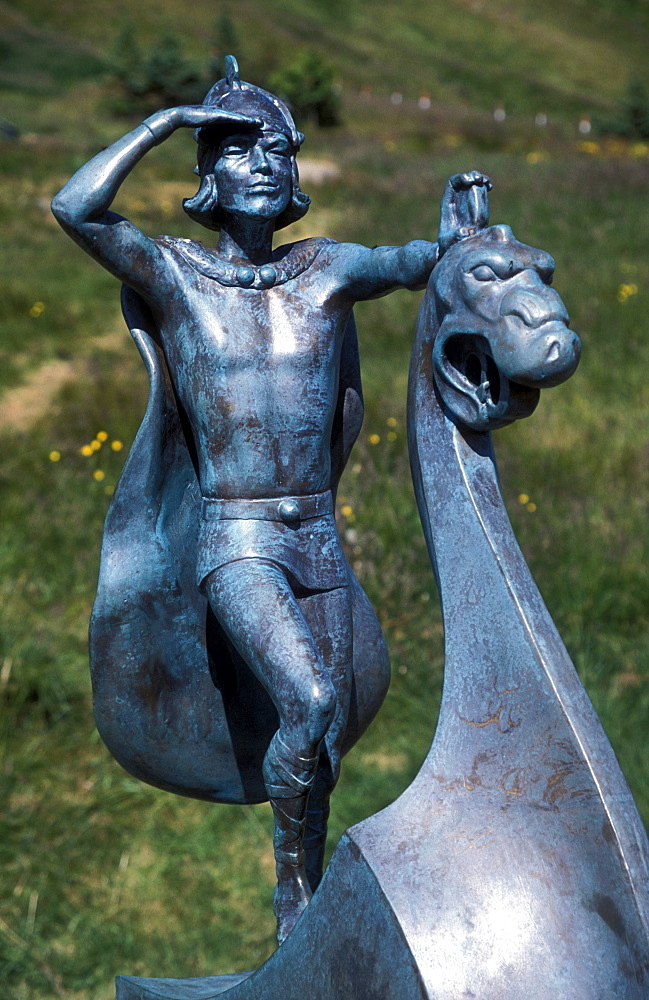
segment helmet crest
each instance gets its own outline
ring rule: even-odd
[[[236,59],[233,55],[226,55],[224,62],[225,64],[225,77],[229,86],[233,89],[241,89],[241,83],[238,64]]]

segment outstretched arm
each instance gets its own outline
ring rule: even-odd
[[[52,212],[63,228],[81,247],[118,278],[149,297],[153,294],[161,253],[156,244],[125,218],[109,210],[110,206],[126,176],[150,149],[166,139],[179,127],[198,127],[214,123],[228,124],[237,129],[257,127],[257,120],[217,109],[200,106],[182,106],[154,114],[138,127],[98,154],[76,172],[52,201]]]
[[[403,287],[413,290],[424,288],[436,263],[449,246],[469,233],[485,227],[488,222],[488,204],[487,193],[491,186],[490,178],[476,171],[454,175],[447,183],[442,201],[439,242],[435,243],[421,240],[413,241],[401,247],[379,247],[372,249],[353,244],[340,245],[343,257],[342,284],[355,300],[362,300],[381,296],[397,288]]]

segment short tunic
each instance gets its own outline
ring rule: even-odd
[[[258,558],[275,563],[285,570],[291,582],[310,590],[327,590],[349,585],[348,569],[339,538],[333,513],[304,518],[289,524],[279,519],[269,519],[252,516],[248,518],[211,516],[209,501],[204,504],[198,539],[196,577],[199,587],[210,573],[224,565],[243,559]],[[246,501],[236,501],[238,507]],[[251,507],[257,503],[252,500]]]

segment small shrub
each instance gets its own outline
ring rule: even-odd
[[[602,119],[597,123],[600,131],[633,139],[649,139],[649,89],[642,79],[632,78],[629,83],[625,97],[619,103],[617,113],[609,119]]]
[[[138,113],[147,115],[159,108],[187,104],[201,103],[211,81],[208,74],[186,59],[176,38],[168,35],[160,35],[148,53],[143,53],[134,39],[131,28],[123,28],[116,38],[112,62],[113,72],[113,95],[109,105],[115,113],[124,114]]]
[[[225,73],[224,59],[226,55],[232,54],[240,61],[242,47],[236,25],[227,11],[223,11],[215,23],[211,58],[209,68],[209,74],[213,82],[224,77]]]
[[[298,123],[312,120],[322,127],[330,127],[340,124],[340,100],[335,86],[333,69],[319,54],[309,51],[304,51],[298,55],[294,62],[283,67],[269,78],[269,89],[288,103]]]

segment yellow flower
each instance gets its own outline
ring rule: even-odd
[[[530,502],[526,505],[527,507],[528,512],[533,513],[537,510],[537,506],[534,502]]]
[[[620,284],[617,293],[617,298],[618,302],[623,303],[630,297],[637,294],[639,290],[637,284],[632,283],[628,284]]]
[[[105,471],[98,469],[93,472],[93,479],[98,482],[104,481],[105,477]]]
[[[370,434],[368,439],[370,444],[372,445],[376,445],[381,442],[380,441],[381,439],[379,434],[375,433],[371,434]]]
[[[586,153],[592,155],[597,155],[600,151],[600,147],[598,143],[593,141],[582,141],[578,143],[578,147],[581,152]]]
[[[111,443],[111,449],[116,452],[123,450],[123,442],[119,440],[113,440]]]
[[[341,513],[344,517],[349,518],[353,515],[353,509],[350,505],[346,504],[341,507]]]
[[[392,442],[393,441],[397,440],[398,435],[397,434],[397,433],[393,431],[389,431],[387,435],[387,439]]]
[[[32,318],[36,318],[40,316],[46,307],[42,301],[38,301],[33,304],[29,310],[29,314]]]
[[[86,444],[86,445],[82,446],[80,450],[80,454],[86,457],[90,457],[93,453],[93,449],[90,445]]]
[[[101,449],[101,443],[98,439],[95,439],[90,443],[90,447],[93,453]]]
[[[636,157],[644,157],[649,155],[649,144],[643,142],[639,142],[633,144],[631,148],[632,155]]]
[[[61,454],[58,450],[54,450],[49,453],[49,457],[50,461],[55,462],[59,462],[61,458]]]
[[[393,428],[397,427],[398,422],[397,422],[396,418],[395,418],[391,416],[387,418],[386,422],[387,426]]]
[[[110,486],[106,486],[104,490],[104,493],[108,496],[112,496],[114,492],[114,487]]]
[[[107,441],[108,437],[108,433],[102,430],[97,433],[96,438],[99,441],[103,443],[103,442]]]
[[[524,493],[520,493],[518,497],[518,502],[523,505],[528,504],[530,499],[528,495]]]

